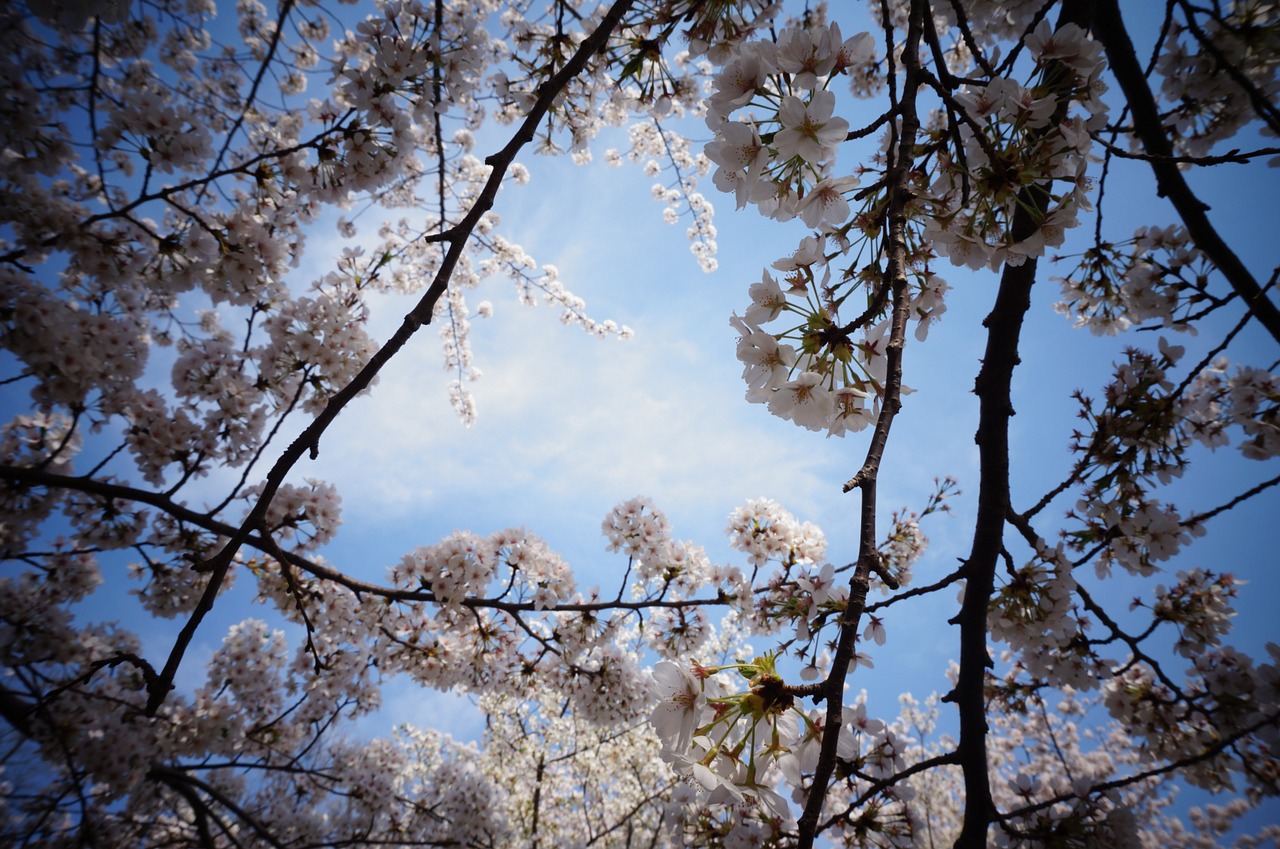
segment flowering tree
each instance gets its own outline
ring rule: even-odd
[[[1250,332],[1280,343],[1280,315],[1263,279],[1239,257],[1191,186],[1201,168],[1264,170],[1277,159],[1280,16],[1263,0],[1201,6],[1175,0],[1141,18],[1145,65],[1117,0],[883,0],[862,33],[826,6],[704,0],[523,3],[389,0],[366,10],[240,0],[229,22],[209,0],[84,0],[4,8],[0,305],[7,400],[23,400],[0,436],[4,762],[3,838],[12,845],[251,846],[387,845],[1060,846],[1205,845],[1280,786],[1280,648],[1257,660],[1226,643],[1238,581],[1221,571],[1182,570],[1116,610],[1111,573],[1150,578],[1224,512],[1280,484],[1280,382],[1270,369],[1227,360],[1232,341]],[[410,551],[376,584],[321,555],[339,527],[339,493],[301,475],[329,427],[424,324],[439,326],[457,414],[472,421],[468,291],[497,276],[594,334],[628,336],[628,329],[592,319],[556,276],[503,236],[493,206],[501,186],[526,180],[518,155],[565,152],[585,162],[602,128],[628,126],[631,158],[667,179],[654,193],[688,229],[697,262],[714,269],[715,231],[698,177],[777,222],[799,218],[810,234],[752,283],[737,328],[747,399],[804,428],[865,441],[865,459],[844,488],[860,494],[854,563],[827,563],[824,533],[766,499],[735,510],[728,530],[739,564],[714,565],[698,545],[673,539],[664,513],[644,498],[618,505],[602,528],[627,570],[615,593],[579,590],[568,564],[528,530],[457,534]],[[976,383],[980,472],[971,552],[954,571],[927,585],[912,582],[925,516],[945,511],[950,479],[915,513],[881,514],[876,483],[910,372],[904,361],[946,309],[948,266],[966,266],[999,279]],[[1021,329],[1047,250],[1066,249],[1059,310],[1097,334],[1143,331],[1098,397],[1078,396],[1081,424],[1057,484],[1031,499],[1011,494],[1009,427]],[[853,669],[887,638],[883,611],[959,591],[957,664],[947,694],[880,719],[845,692]],[[475,695],[488,723],[479,746],[419,728],[362,744],[340,734],[343,722],[377,709],[379,682],[393,674]],[[174,683],[207,616],[237,576],[278,611],[280,627],[249,618],[227,632],[199,688]],[[176,623],[166,651],[146,651],[137,629],[84,616],[107,563],[128,563],[145,610]],[[1259,471],[1228,501],[1181,512],[1161,494],[1207,448],[1241,452]],[[1149,170],[1173,217],[1112,234],[1101,212],[1113,167]],[[364,330],[374,292],[420,295],[394,336],[379,344]],[[1233,796],[1184,822],[1170,813],[1177,780]],[[1175,333],[1215,334],[1204,356],[1189,362]],[[336,228],[360,243],[329,256],[317,233]],[[355,223],[385,211],[374,232]]]

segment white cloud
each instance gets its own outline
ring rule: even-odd
[[[337,482],[349,526],[401,522],[418,517],[427,525],[409,545],[435,541],[431,534],[487,522],[527,524],[531,529],[599,552],[598,522],[614,503],[638,494],[648,495],[671,516],[676,534],[710,546],[722,541],[727,512],[748,498],[771,496],[804,518],[822,521],[821,513],[850,504],[838,485],[861,458],[861,447],[801,431],[745,403],[728,315],[746,301],[746,283],[758,279],[760,266],[792,249],[793,237],[772,227],[761,251],[724,257],[721,274],[705,276],[685,249],[681,229],[662,224],[659,205],[647,202],[647,180],[635,170],[576,169],[562,160],[535,159],[534,187],[504,191],[497,203],[506,236],[523,244],[538,262],[556,264],[567,286],[586,299],[589,314],[634,326],[638,335],[628,342],[591,339],[575,328],[559,326],[557,307],[524,308],[516,303],[507,281],[488,281],[467,298],[494,302],[492,319],[472,318],[474,358],[486,377],[471,386],[480,414],[476,427],[464,430],[449,407],[436,329],[426,326],[389,365],[370,396],[358,399],[340,416],[321,446],[321,458],[298,471]],[[412,304],[411,299],[376,298],[371,329],[377,339],[387,338]],[[759,216],[726,216],[721,230],[759,227]]]
[[[487,375],[473,386],[481,416],[475,428],[464,429],[449,408],[434,339],[416,340],[389,366],[371,396],[354,401],[322,444],[320,461],[306,471],[339,483],[348,516],[407,514],[449,508],[457,522],[459,502],[533,496],[565,506],[595,502],[597,522],[611,503],[638,494],[650,495],[672,515],[713,511],[718,528],[729,509],[744,498],[787,493],[810,502],[831,452],[813,450],[813,440],[781,438],[795,429],[744,403],[733,362],[711,362],[676,331],[656,325],[629,342],[586,338],[574,329],[559,327],[546,311],[528,311],[512,304],[497,311],[493,339],[478,339],[476,355]],[[792,502],[792,510],[812,506]]]

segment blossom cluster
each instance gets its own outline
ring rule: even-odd
[[[1105,65],[1100,45],[1073,23],[1054,29],[1043,19],[1024,42],[1035,64],[1034,79],[1022,84],[1008,76],[995,78],[980,87],[968,87],[954,97],[955,106],[968,116],[957,128],[963,146],[941,152],[942,165],[928,191],[926,203],[931,213],[923,233],[938,254],[948,256],[953,263],[976,269],[1018,265],[1064,243],[1066,231],[1077,225],[1077,212],[1092,210],[1086,170],[1092,145],[1090,133],[1106,124],[1107,108],[1100,98],[1106,87],[1100,78]],[[1029,235],[1013,233],[1014,216],[1029,203],[1022,187],[1036,185],[1035,231]],[[1077,103],[1088,117],[1069,111]]]
[[[847,223],[852,211],[847,198],[859,185],[856,176],[837,176],[834,167],[836,151],[847,135],[849,123],[834,114],[837,100],[831,85],[837,78],[874,62],[874,39],[866,32],[844,39],[837,23],[783,28],[775,41],[744,41],[724,64],[707,105],[707,122],[716,134],[705,153],[718,167],[712,180],[721,191],[734,192],[739,208],[753,203],[763,215],[783,222],[797,217],[820,232],[804,240],[794,255],[773,265],[785,275],[786,291],[767,270],[749,292],[753,303],[744,317],[730,320],[739,334],[738,351],[751,403],[767,403],[772,413],[811,430],[826,430],[831,436],[861,430],[874,419],[877,394],[884,382],[882,341],[888,323],[864,327],[863,340],[854,341],[858,325],[840,326],[838,283],[832,284],[826,241],[831,232],[837,256],[850,250]],[[940,299],[947,285],[935,277],[914,304],[922,321],[942,314]],[[779,335],[761,329],[785,313],[798,315],[800,327]],[[780,339],[794,335],[800,350]]]
[[[1177,761],[1194,752],[1217,752],[1214,757],[1196,761],[1186,772],[1188,782],[1211,790],[1234,786],[1234,776],[1239,769],[1251,798],[1274,795],[1279,789],[1273,770],[1256,768],[1267,758],[1266,748],[1280,742],[1271,726],[1280,708],[1276,693],[1280,692],[1280,646],[1270,642],[1267,647],[1270,662],[1258,664],[1229,645],[1198,654],[1186,683],[1177,692],[1146,665],[1133,662],[1103,686],[1103,700],[1110,714],[1142,740],[1145,757]],[[1253,741],[1244,736],[1252,731],[1260,734]],[[1243,738],[1238,746],[1221,744]]]
[[[1230,373],[1230,362],[1224,357],[1218,357],[1195,376],[1182,397],[1179,411],[1187,423],[1188,430],[1195,439],[1211,448],[1229,443],[1232,430],[1238,427],[1244,436],[1238,447],[1243,457],[1263,462],[1280,454],[1280,379],[1275,372],[1240,364]]]
[[[1174,136],[1177,152],[1194,157],[1209,153],[1213,147],[1237,134],[1249,121],[1258,94],[1275,90],[1279,68],[1274,47],[1280,43],[1280,28],[1268,3],[1254,1],[1233,3],[1222,16],[1213,16],[1203,22],[1172,20],[1154,68],[1161,74],[1160,96],[1170,107],[1169,119],[1177,131]],[[1226,67],[1240,69],[1234,73],[1224,73]]]
[[[1132,239],[1122,242],[1104,242],[1084,252],[1075,268],[1060,281],[1064,300],[1055,305],[1059,312],[1072,316],[1076,327],[1087,327],[1095,334],[1117,335],[1132,326],[1157,322],[1172,329],[1186,329],[1184,318],[1195,305],[1214,300],[1208,286],[1210,264],[1202,252],[1196,249],[1184,227],[1144,227],[1137,228]]]
[[[717,230],[713,222],[714,207],[697,186],[697,181],[708,173],[712,162],[704,155],[693,152],[691,142],[680,134],[664,128],[661,121],[655,120],[633,124],[628,131],[630,146],[625,158],[636,163],[643,163],[644,174],[654,179],[668,172],[670,181],[654,183],[651,190],[653,198],[664,205],[663,218],[668,224],[676,224],[686,214],[693,219],[686,231],[691,251],[704,272],[716,271]],[[612,165],[622,165],[622,153],[610,148],[604,158]]]
[[[764,655],[749,662],[687,668],[665,660],[655,665],[653,676],[660,697],[650,719],[662,743],[661,757],[694,790],[685,805],[749,805],[772,832],[791,828],[792,806],[775,788],[781,782],[792,788],[795,801],[803,800],[807,776],[814,771],[824,731],[824,716],[818,711],[803,711],[786,691],[772,655]],[[892,729],[866,715],[865,703],[844,707],[845,722],[838,728],[837,757],[873,781],[903,768],[902,749]],[[729,674],[745,680],[749,689],[738,691],[724,680]],[[908,791],[898,790],[898,799],[910,799]]]
[[[708,123],[717,135],[705,152],[719,167],[713,179],[719,189],[735,194],[739,207],[755,203],[763,215],[783,221],[797,216],[817,232],[803,241],[794,256],[773,264],[786,277],[781,287],[768,272],[751,289],[752,306],[743,318],[733,317],[750,402],[767,403],[772,414],[833,436],[863,429],[877,417],[884,388],[884,349],[888,285],[879,241],[886,201],[882,194],[889,172],[868,189],[857,192],[865,166],[844,175],[834,167],[836,152],[850,134],[848,121],[835,116],[837,101],[831,82],[844,73],[854,78],[853,91],[860,95],[859,69],[876,63],[874,38],[865,32],[843,40],[838,24],[811,23],[782,30],[775,41],[745,42],[724,65],[708,103]],[[974,268],[1017,265],[1063,243],[1066,231],[1077,224],[1077,210],[1091,210],[1086,175],[1092,131],[1106,122],[1099,46],[1074,24],[1053,31],[1043,20],[1026,41],[1038,80],[1025,85],[1001,76],[958,93],[945,104],[953,117],[961,112],[952,129],[934,129],[929,143],[937,165],[912,173],[914,225],[908,271],[913,279],[908,314],[916,320],[919,339],[945,311],[946,282],[929,268],[929,259],[939,255]],[[1023,187],[1039,185],[1033,233],[1012,235],[1014,213],[1030,206]],[[865,287],[870,308],[850,321],[839,310],[856,287]],[[831,265],[839,256],[872,256],[839,271]],[[761,330],[786,312],[791,326],[780,333]],[[1067,114],[1079,102],[1089,117]],[[851,195],[863,203],[861,211],[850,206]]]

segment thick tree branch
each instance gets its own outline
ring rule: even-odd
[[[965,800],[962,829],[955,845],[958,849],[986,849],[988,827],[995,817],[988,770],[985,683],[991,660],[988,650],[988,609],[994,589],[994,576],[1003,547],[1003,531],[1009,509],[1009,421],[1014,414],[1011,396],[1012,373],[1020,361],[1018,349],[1022,324],[1030,305],[1030,293],[1036,277],[1037,260],[1030,256],[1020,265],[1005,265],[993,309],[983,322],[989,333],[981,368],[974,384],[980,403],[979,425],[975,440],[979,448],[980,466],[979,501],[971,551],[963,566],[966,582],[962,608],[953,623],[960,625],[960,668],[955,688],[946,698],[958,707],[960,730],[958,754],[964,776]],[[1022,190],[1009,233],[1017,243],[1034,235],[1047,211],[1050,194],[1048,186],[1032,185]],[[1086,15],[1088,2],[1069,2],[1065,4],[1058,22],[1059,28]],[[1058,91],[1057,117],[1063,117],[1068,105],[1067,92]],[[1070,74],[1065,68],[1051,66],[1045,70],[1048,78]]]
[[[1021,266],[1005,266],[994,307],[984,322],[989,334],[982,365],[974,387],[980,401],[980,421],[976,437],[980,458],[979,504],[972,547],[964,566],[965,592],[961,610],[954,622],[960,625],[960,669],[956,687],[947,699],[956,703],[960,716],[960,741],[958,750],[965,783],[964,824],[956,845],[959,849],[986,847],[987,829],[994,815],[987,769],[985,695],[986,670],[991,663],[987,647],[987,617],[990,598],[994,589],[994,575],[1003,543],[1003,528],[1009,504],[1009,458],[1008,425],[1013,413],[1010,389],[1014,367],[1019,363],[1018,346],[1022,321],[1030,305],[1030,291],[1035,281],[1036,261],[1030,257]],[[1015,221],[1015,235],[1022,229],[1024,238],[1036,230],[1029,214],[1021,212]]]
[[[1267,296],[1255,278],[1236,254],[1221,237],[1208,218],[1206,205],[1192,191],[1177,165],[1173,147],[1161,121],[1154,98],[1141,69],[1116,0],[1098,0],[1094,35],[1104,46],[1111,69],[1123,92],[1133,116],[1134,133],[1148,156],[1160,196],[1168,198],[1185,224],[1193,242],[1215,265],[1274,339],[1280,344],[1280,309]]]

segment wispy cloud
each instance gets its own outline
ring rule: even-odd
[[[765,495],[809,502],[791,505],[796,510],[810,509],[827,460],[805,440],[783,439],[780,431],[791,428],[744,404],[734,362],[695,362],[704,356],[677,333],[655,326],[629,342],[586,338],[572,328],[562,328],[544,311],[529,311],[512,303],[499,305],[492,333],[478,334],[476,350],[487,376],[473,386],[481,416],[475,428],[463,429],[448,407],[438,353],[430,339],[415,345],[390,365],[373,394],[354,403],[326,440],[313,473],[339,483],[350,517],[374,518],[448,510],[460,522],[458,505],[475,501],[501,513],[504,500],[521,499],[510,513],[526,523],[594,505],[594,523],[616,501],[638,494],[651,495],[664,510],[693,518],[693,525],[714,522],[717,534],[728,509],[745,498]]]

